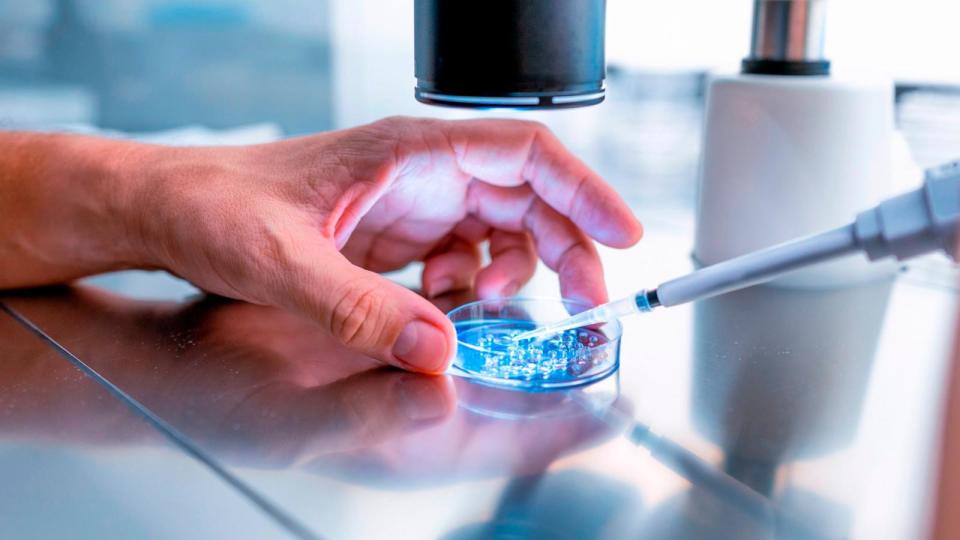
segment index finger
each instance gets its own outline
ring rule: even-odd
[[[507,187],[529,183],[537,195],[551,207],[568,218],[595,240],[612,247],[630,247],[640,240],[643,231],[642,226],[616,191],[580,160],[570,153],[549,129],[540,123],[514,120],[465,120],[445,123],[445,131],[462,171],[487,183]]]

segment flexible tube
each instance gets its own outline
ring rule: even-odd
[[[722,294],[766,281],[796,269],[858,251],[853,225],[848,225],[821,234],[755,252],[710,266],[660,285],[656,290],[661,306],[671,306]]]

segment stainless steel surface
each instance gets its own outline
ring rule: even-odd
[[[755,60],[775,60],[800,61],[823,60],[827,0],[755,0],[750,57]]]
[[[285,529],[253,508],[251,502],[172,445],[151,426],[4,313],[0,312],[0,478],[0,539],[81,538],[207,538],[214,539],[286,537]]]
[[[759,288],[626,320],[619,375],[573,393],[520,393],[387,370],[334,344],[308,322],[273,309],[211,299],[132,300],[154,289],[150,280],[120,282],[113,292],[88,286],[3,299],[46,330],[56,340],[183,433],[229,471],[323,538],[488,538],[497,534],[536,538],[877,538],[915,538],[924,529],[942,387],[957,292],[913,281],[908,275],[894,282],[823,291]],[[107,412],[84,406],[91,398],[65,393],[80,377],[65,363],[56,369],[39,365],[30,384],[8,383],[0,399],[19,398],[19,424],[45,435],[52,427],[34,419],[62,414],[88,449],[78,450],[69,437],[49,435],[37,443],[44,451],[73,456],[113,449],[154,477],[170,478],[177,465],[151,456],[170,451],[158,437],[138,441]],[[650,217],[644,247],[626,252],[603,251],[612,294],[629,291],[638,279],[653,281],[688,269],[689,230]],[[4,356],[50,355],[43,350],[18,352],[29,340],[22,333],[0,336]],[[535,295],[555,286],[552,275],[541,273],[529,289]],[[197,480],[178,476],[175,488],[161,482],[155,489],[191,491]],[[39,521],[46,511],[41,497],[21,509]],[[53,413],[41,395],[63,395],[62,406],[78,406]],[[261,515],[253,505],[227,515],[234,522]],[[465,300],[447,297],[444,310]],[[254,529],[237,537],[265,538]],[[155,537],[179,537],[161,530]]]

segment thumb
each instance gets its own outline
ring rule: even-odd
[[[443,372],[456,351],[456,335],[452,324],[445,315],[420,295],[377,274],[355,266],[336,250],[324,254],[310,263],[307,278],[293,280],[299,290],[295,296],[296,309],[317,321],[329,331],[332,336],[351,349],[389,364],[409,370],[430,373]]]

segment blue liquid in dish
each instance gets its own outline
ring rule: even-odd
[[[596,379],[611,372],[617,363],[618,342],[612,342],[601,332],[584,328],[569,330],[542,340],[538,339],[515,341],[513,337],[536,327],[532,321],[486,319],[473,321],[463,321],[455,324],[459,340],[458,366],[470,374],[483,379],[495,381],[511,381],[514,386],[537,387],[555,387],[581,383]]]

